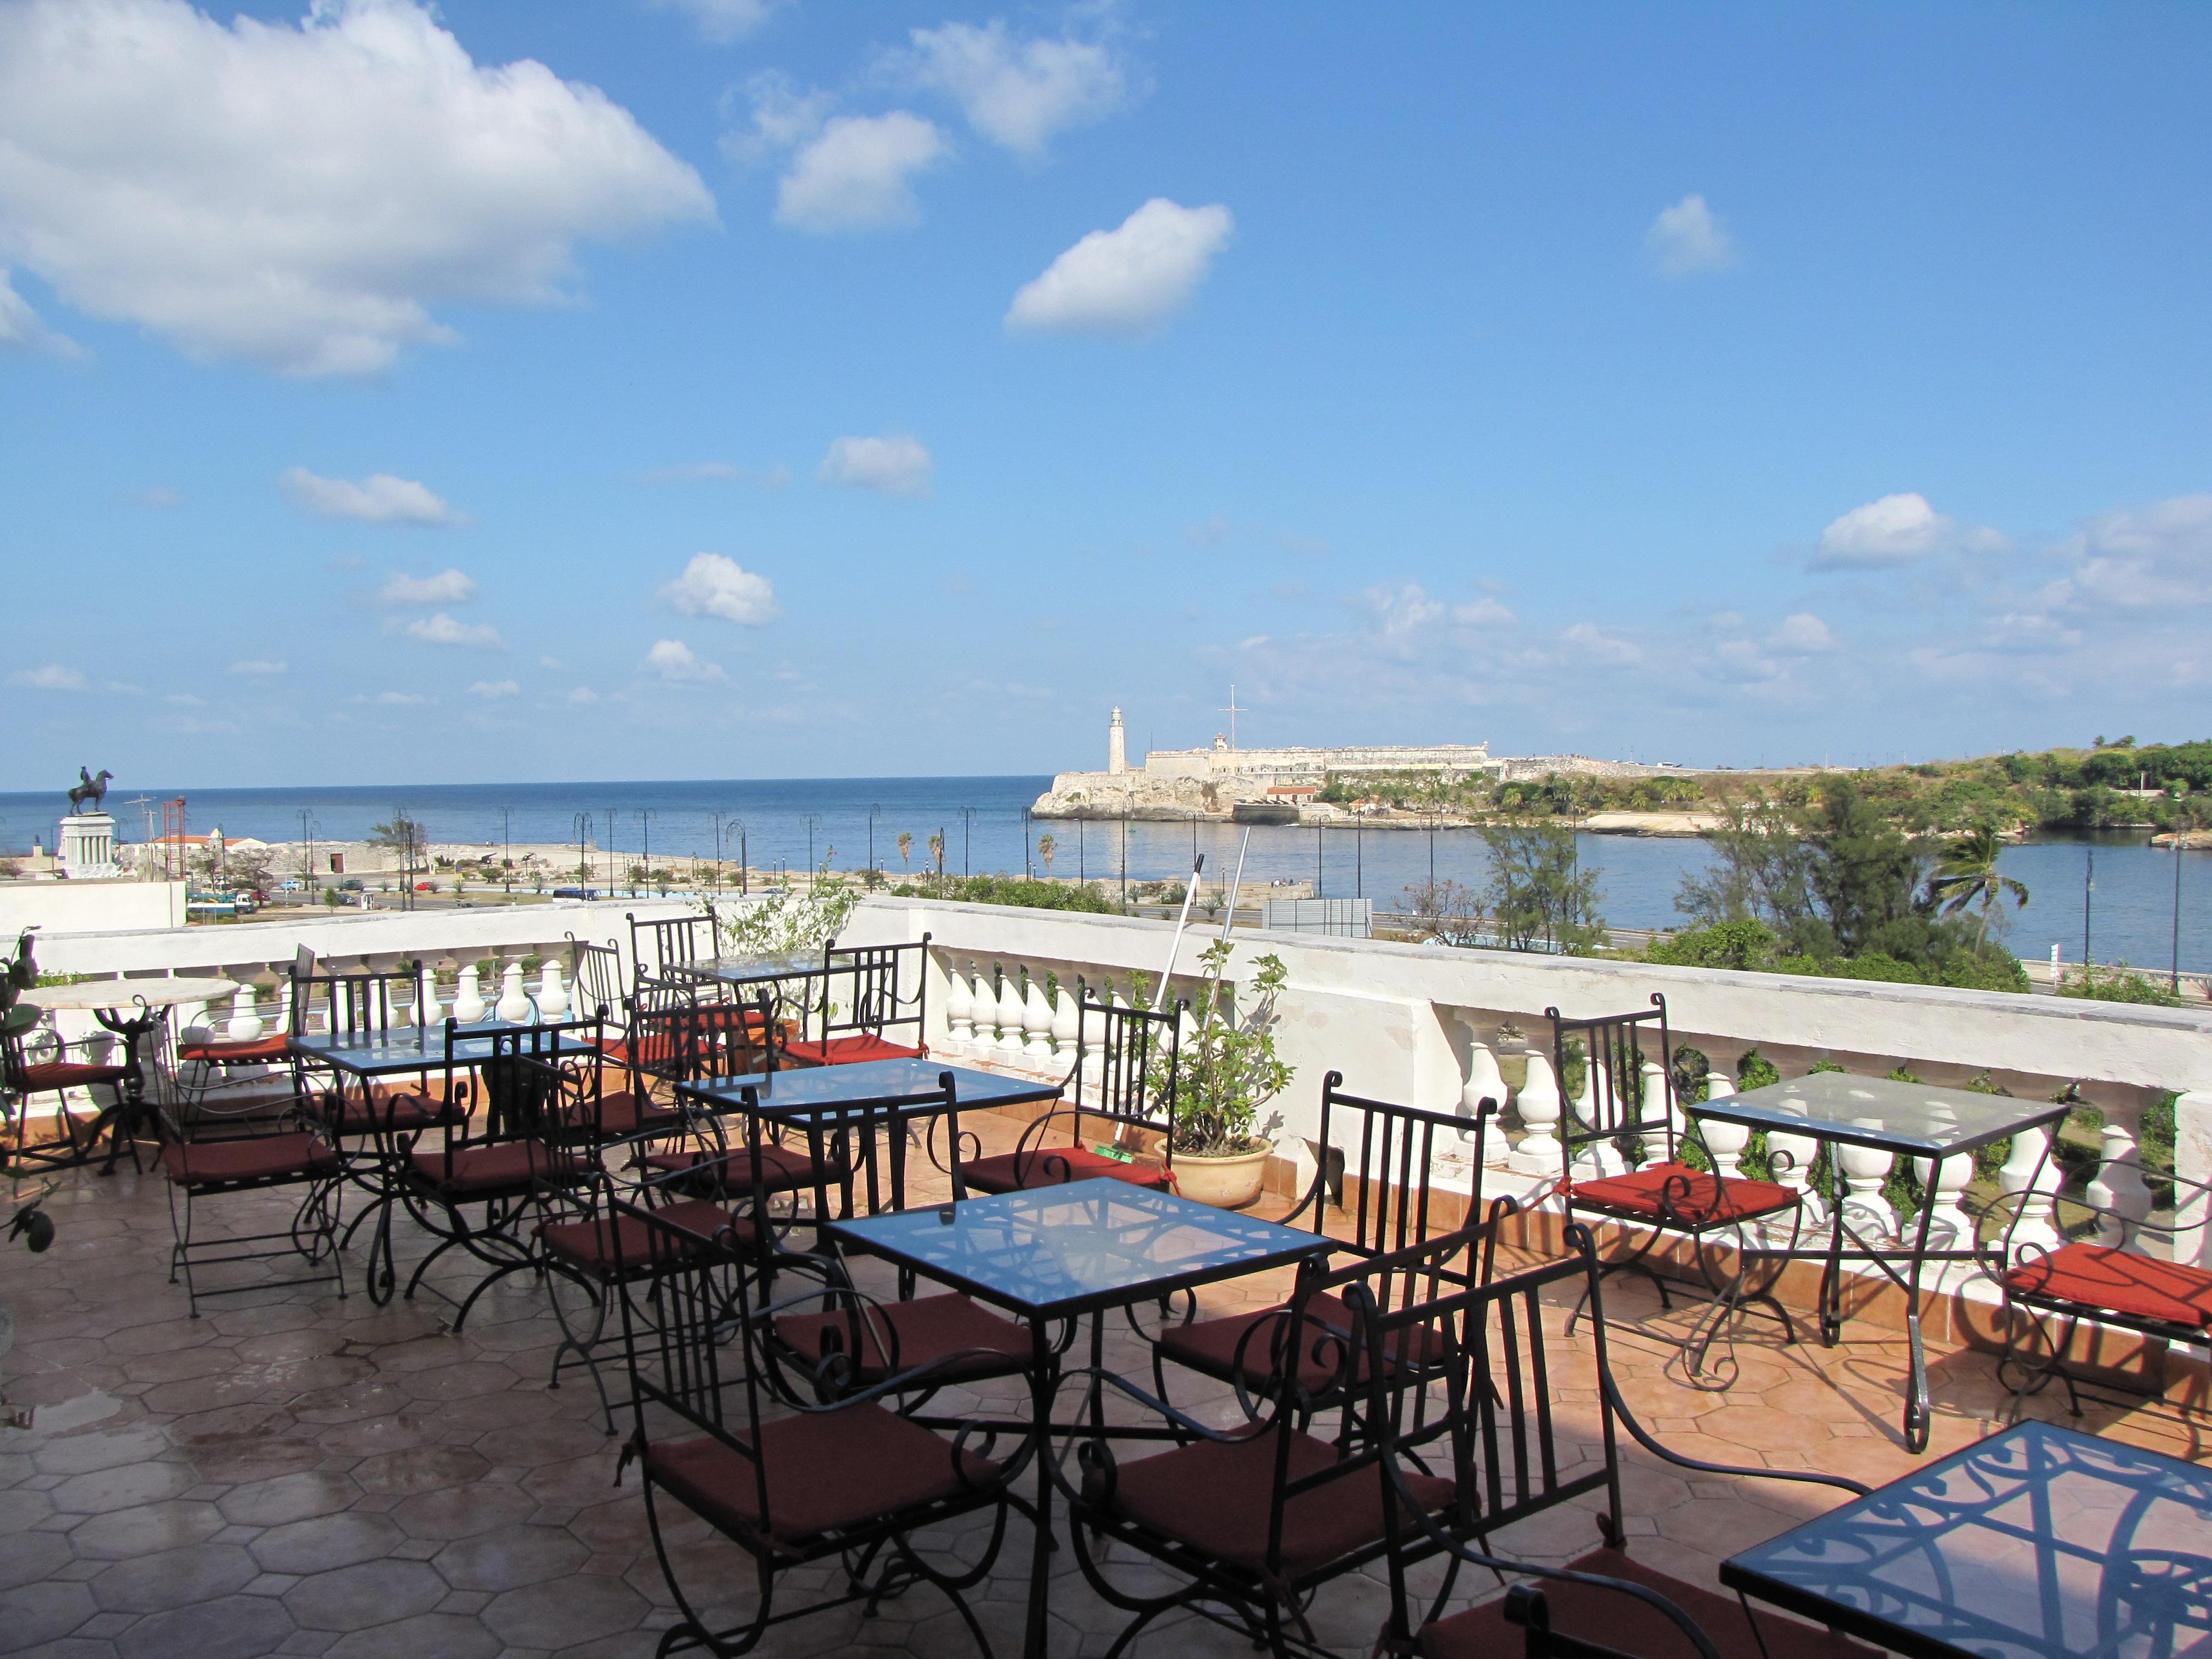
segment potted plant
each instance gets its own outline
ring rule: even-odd
[[[1272,1141],[1255,1127],[1260,1109],[1288,1083],[1292,1069],[1278,1057],[1274,1046],[1275,1000],[1287,972],[1279,957],[1259,957],[1243,1008],[1222,981],[1233,951],[1229,941],[1220,940],[1200,957],[1201,981],[1191,1024],[1180,1045],[1176,1085],[1175,1127],[1169,1151],[1176,1190],[1184,1197],[1227,1208],[1242,1208],[1255,1201],[1262,1192]]]

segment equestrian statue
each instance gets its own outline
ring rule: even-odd
[[[105,769],[94,777],[86,768],[80,766],[81,782],[67,791],[72,815],[77,815],[88,810],[99,811],[112,774]]]

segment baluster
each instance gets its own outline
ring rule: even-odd
[[[560,958],[557,953],[549,950],[545,955],[540,975],[540,987],[537,1002],[539,1018],[546,1024],[557,1024],[567,1018],[570,1011],[570,994],[564,983]]]
[[[417,997],[415,1012],[417,1023],[426,1032],[438,1025],[443,1018],[439,1000],[436,982],[437,968],[434,961],[427,961],[422,965],[417,979]]]
[[[1027,975],[1023,1003],[1023,1054],[1027,1060],[1041,1067],[1048,1065],[1051,1056],[1049,1037],[1054,1015],[1045,999],[1043,975],[1033,971]]]
[[[1734,1178],[1741,1173],[1741,1160],[1752,1133],[1747,1127],[1701,1116],[1696,1121],[1703,1144],[1711,1156],[1717,1172],[1723,1178]],[[1722,1071],[1715,1070],[1706,1074],[1706,1097],[1709,1101],[1735,1094],[1734,1081]]]
[[[1020,964],[1015,963],[1010,972],[1005,964],[1000,964],[1000,977],[996,999],[999,1034],[995,1044],[996,1056],[1002,1060],[1019,1058],[1024,1046],[1023,1017],[1024,1007],[1020,980]]]
[[[1509,1103],[1509,1092],[1496,1056],[1484,1039],[1473,1012],[1462,1012],[1458,1018],[1468,1033],[1468,1062],[1460,1100],[1460,1115],[1471,1121],[1479,1115],[1482,1101],[1492,1100],[1501,1115]],[[1462,1136],[1471,1135],[1472,1129],[1462,1129]]]
[[[453,1017],[462,1024],[473,1024],[483,1021],[488,1012],[479,980],[480,963],[472,957],[464,962],[459,969],[455,999],[452,1007]]]
[[[1845,1190],[1840,1196],[1847,1224],[1856,1226],[1872,1242],[1894,1238],[1900,1224],[1899,1218],[1881,1192],[1894,1162],[1894,1155],[1878,1149],[1838,1144],[1831,1146],[1832,1158],[1841,1175]],[[1881,1128],[1878,1119],[1856,1120],[1857,1127]]]
[[[957,961],[948,956],[944,958],[946,985],[943,1012],[947,1024],[943,1045],[950,1056],[963,1056],[969,1052],[974,1036],[973,1000],[968,975]]]
[[[1053,1052],[1058,1062],[1064,1064],[1072,1058],[1078,1037],[1077,988],[1064,978],[1059,984],[1050,1014],[1049,1030]]]
[[[250,978],[242,978],[233,999],[233,1012],[226,1028],[226,1035],[233,1040],[251,1041],[262,1036],[264,1025],[257,1004],[257,988]]]
[[[1509,1166],[1518,1172],[1535,1176],[1550,1176],[1560,1170],[1563,1149],[1556,1133],[1563,1111],[1562,1096],[1548,1055],[1532,1046],[1528,1052],[1526,1079],[1516,1100],[1516,1110],[1526,1132],[1508,1158]]]
[[[2101,1132],[2102,1164],[2085,1190],[2087,1202],[2101,1209],[2118,1212],[2099,1217],[2097,1237],[2099,1243],[2123,1249],[2135,1241],[2140,1224],[2152,1208],[2153,1194],[2142,1177],[2138,1145],[2134,1132],[2121,1125],[2107,1122]]]
[[[2063,1177],[2055,1160],[2045,1156],[2051,1143],[2050,1130],[2039,1127],[2021,1132],[2012,1139],[2008,1157],[1997,1176],[2000,1194],[2020,1194],[2017,1218],[2011,1230],[2010,1241],[2015,1252],[2031,1244],[2047,1249],[2056,1249],[2063,1240],[2056,1224],[2055,1200]]]
[[[1601,1098],[1611,1100],[1617,1117],[1620,1103],[1618,1093],[1608,1086],[1601,1096],[1598,1079],[1605,1064],[1597,1052],[1586,1052],[1583,1080],[1576,1097],[1577,1115],[1584,1131],[1598,1127]],[[1627,1168],[1626,1158],[1609,1137],[1584,1141],[1574,1159],[1575,1172],[1580,1179],[1606,1178],[1623,1174]],[[1609,1072],[1606,1081],[1611,1085]]]
[[[524,983],[524,971],[520,957],[507,960],[502,972],[501,990],[495,1012],[497,1018],[503,1023],[520,1024],[528,1022],[532,1006]]]
[[[1669,1132],[1678,1145],[1686,1126],[1680,1103],[1674,1097],[1668,1072],[1656,1061],[1647,1058],[1641,1066],[1642,1093],[1638,1115],[1639,1118],[1647,1115],[1654,1101],[1664,1103]]]

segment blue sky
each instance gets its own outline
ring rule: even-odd
[[[1528,9],[1092,5],[1006,9],[704,0],[270,5],[204,12],[167,0],[0,0],[0,546],[8,571],[6,781],[33,787],[88,762],[150,784],[1024,772],[1099,763],[1106,707],[1124,706],[1137,746],[1204,742],[1233,680],[1246,741],[1444,741],[1726,763],[1928,756],[2210,730],[2212,179],[2212,11],[2185,6]]]

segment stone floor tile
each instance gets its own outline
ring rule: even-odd
[[[647,1601],[620,1578],[595,1575],[575,1575],[499,1594],[480,1615],[485,1626],[511,1646],[556,1648],[634,1628],[647,1610]]]
[[[77,1630],[99,1610],[88,1587],[82,1583],[58,1582],[50,1579],[18,1587],[0,1595],[0,1653],[36,1652]]]
[[[95,1601],[104,1611],[138,1613],[162,1612],[228,1595],[244,1587],[259,1571],[252,1557],[240,1546],[201,1543],[109,1564],[89,1583]]]
[[[283,1603],[301,1627],[349,1632],[429,1611],[447,1594],[447,1586],[427,1564],[380,1559],[304,1577],[283,1595]]]
[[[261,1533],[250,1547],[253,1559],[268,1572],[301,1575],[374,1559],[393,1553],[394,1547],[407,1540],[402,1528],[386,1516],[355,1510],[346,1510],[273,1527]]]
[[[115,1639],[119,1659],[178,1659],[188,1654],[193,1659],[258,1659],[276,1650],[295,1627],[280,1602],[270,1599],[234,1595],[146,1617]]]

